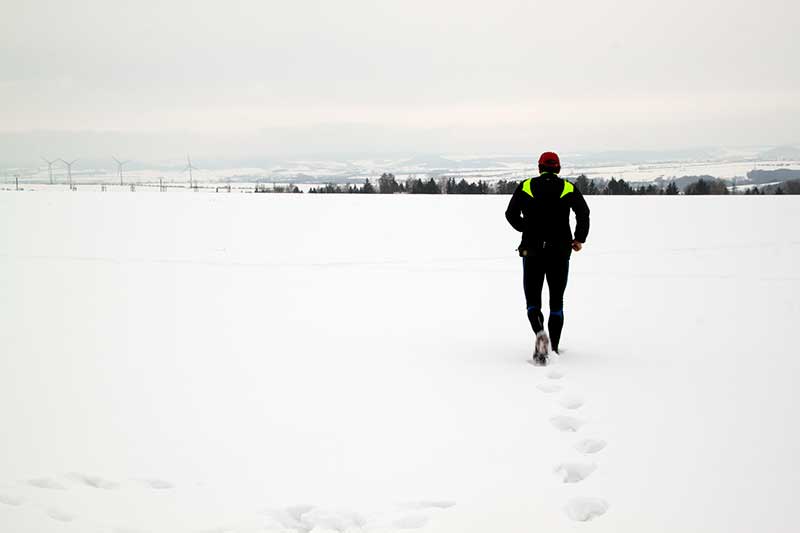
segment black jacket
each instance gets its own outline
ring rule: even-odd
[[[557,245],[561,243],[571,243],[573,239],[569,218],[571,209],[576,215],[576,226],[574,240],[585,242],[589,229],[589,217],[590,211],[580,191],[571,183],[551,173],[543,173],[541,176],[523,181],[514,192],[505,213],[506,219],[516,230],[522,232],[521,250],[541,247],[545,242]]]

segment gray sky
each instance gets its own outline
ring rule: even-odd
[[[800,40],[797,36],[800,3],[790,0],[527,1],[513,0],[472,1],[240,0],[214,1],[3,0],[0,23],[0,132],[8,147],[28,146],[32,157],[68,148],[82,139],[97,139],[90,132],[113,131],[120,145],[124,157],[162,157],[172,150],[224,155],[390,151],[509,153],[539,152],[543,149],[580,150],[800,143]],[[27,132],[35,130],[81,133],[48,135],[50,145],[40,145]]]

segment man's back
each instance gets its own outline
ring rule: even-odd
[[[545,172],[541,176],[523,181],[514,192],[505,214],[506,218],[513,227],[522,233],[522,247],[534,247],[543,242],[572,242],[573,237],[569,222],[570,209],[575,212],[577,223],[574,239],[583,243],[588,235],[589,225],[589,209],[580,191],[569,182],[560,178],[556,174]]]

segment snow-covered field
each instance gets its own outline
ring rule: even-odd
[[[575,167],[569,169],[569,175],[585,174],[590,178],[603,178],[608,179],[613,177],[631,182],[649,182],[660,178],[667,181],[685,176],[710,176],[723,179],[744,179],[751,170],[772,170],[783,169],[800,170],[800,161],[769,161],[734,160],[730,161],[699,161],[652,163],[639,164]]]
[[[0,201],[0,529],[3,533],[336,531],[529,532],[797,532],[796,497],[799,481],[800,362],[793,329],[800,321],[800,207],[794,197],[589,197],[593,225],[585,251],[573,255],[561,361],[545,369],[528,364],[532,341],[524,310],[516,234],[502,218],[508,197],[133,194],[1,192]]]

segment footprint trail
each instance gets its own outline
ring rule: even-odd
[[[566,514],[572,521],[587,522],[605,514],[609,508],[609,503],[601,498],[591,497],[574,497],[569,500],[564,508]],[[571,484],[580,483],[597,470],[597,465],[593,463],[577,462],[565,462],[556,466],[552,472],[565,484]],[[566,375],[565,371],[559,368],[550,368],[545,374],[548,381],[536,386],[540,391],[549,394],[563,391],[564,387],[561,381]],[[561,432],[578,432],[586,422],[580,418],[565,414],[560,414],[550,418],[551,423],[555,429]],[[584,455],[590,455],[598,453],[606,447],[607,443],[601,439],[586,438],[575,444],[574,450]],[[571,393],[565,393],[557,400],[560,407],[569,411],[575,411],[584,406],[585,402],[581,396]]]

